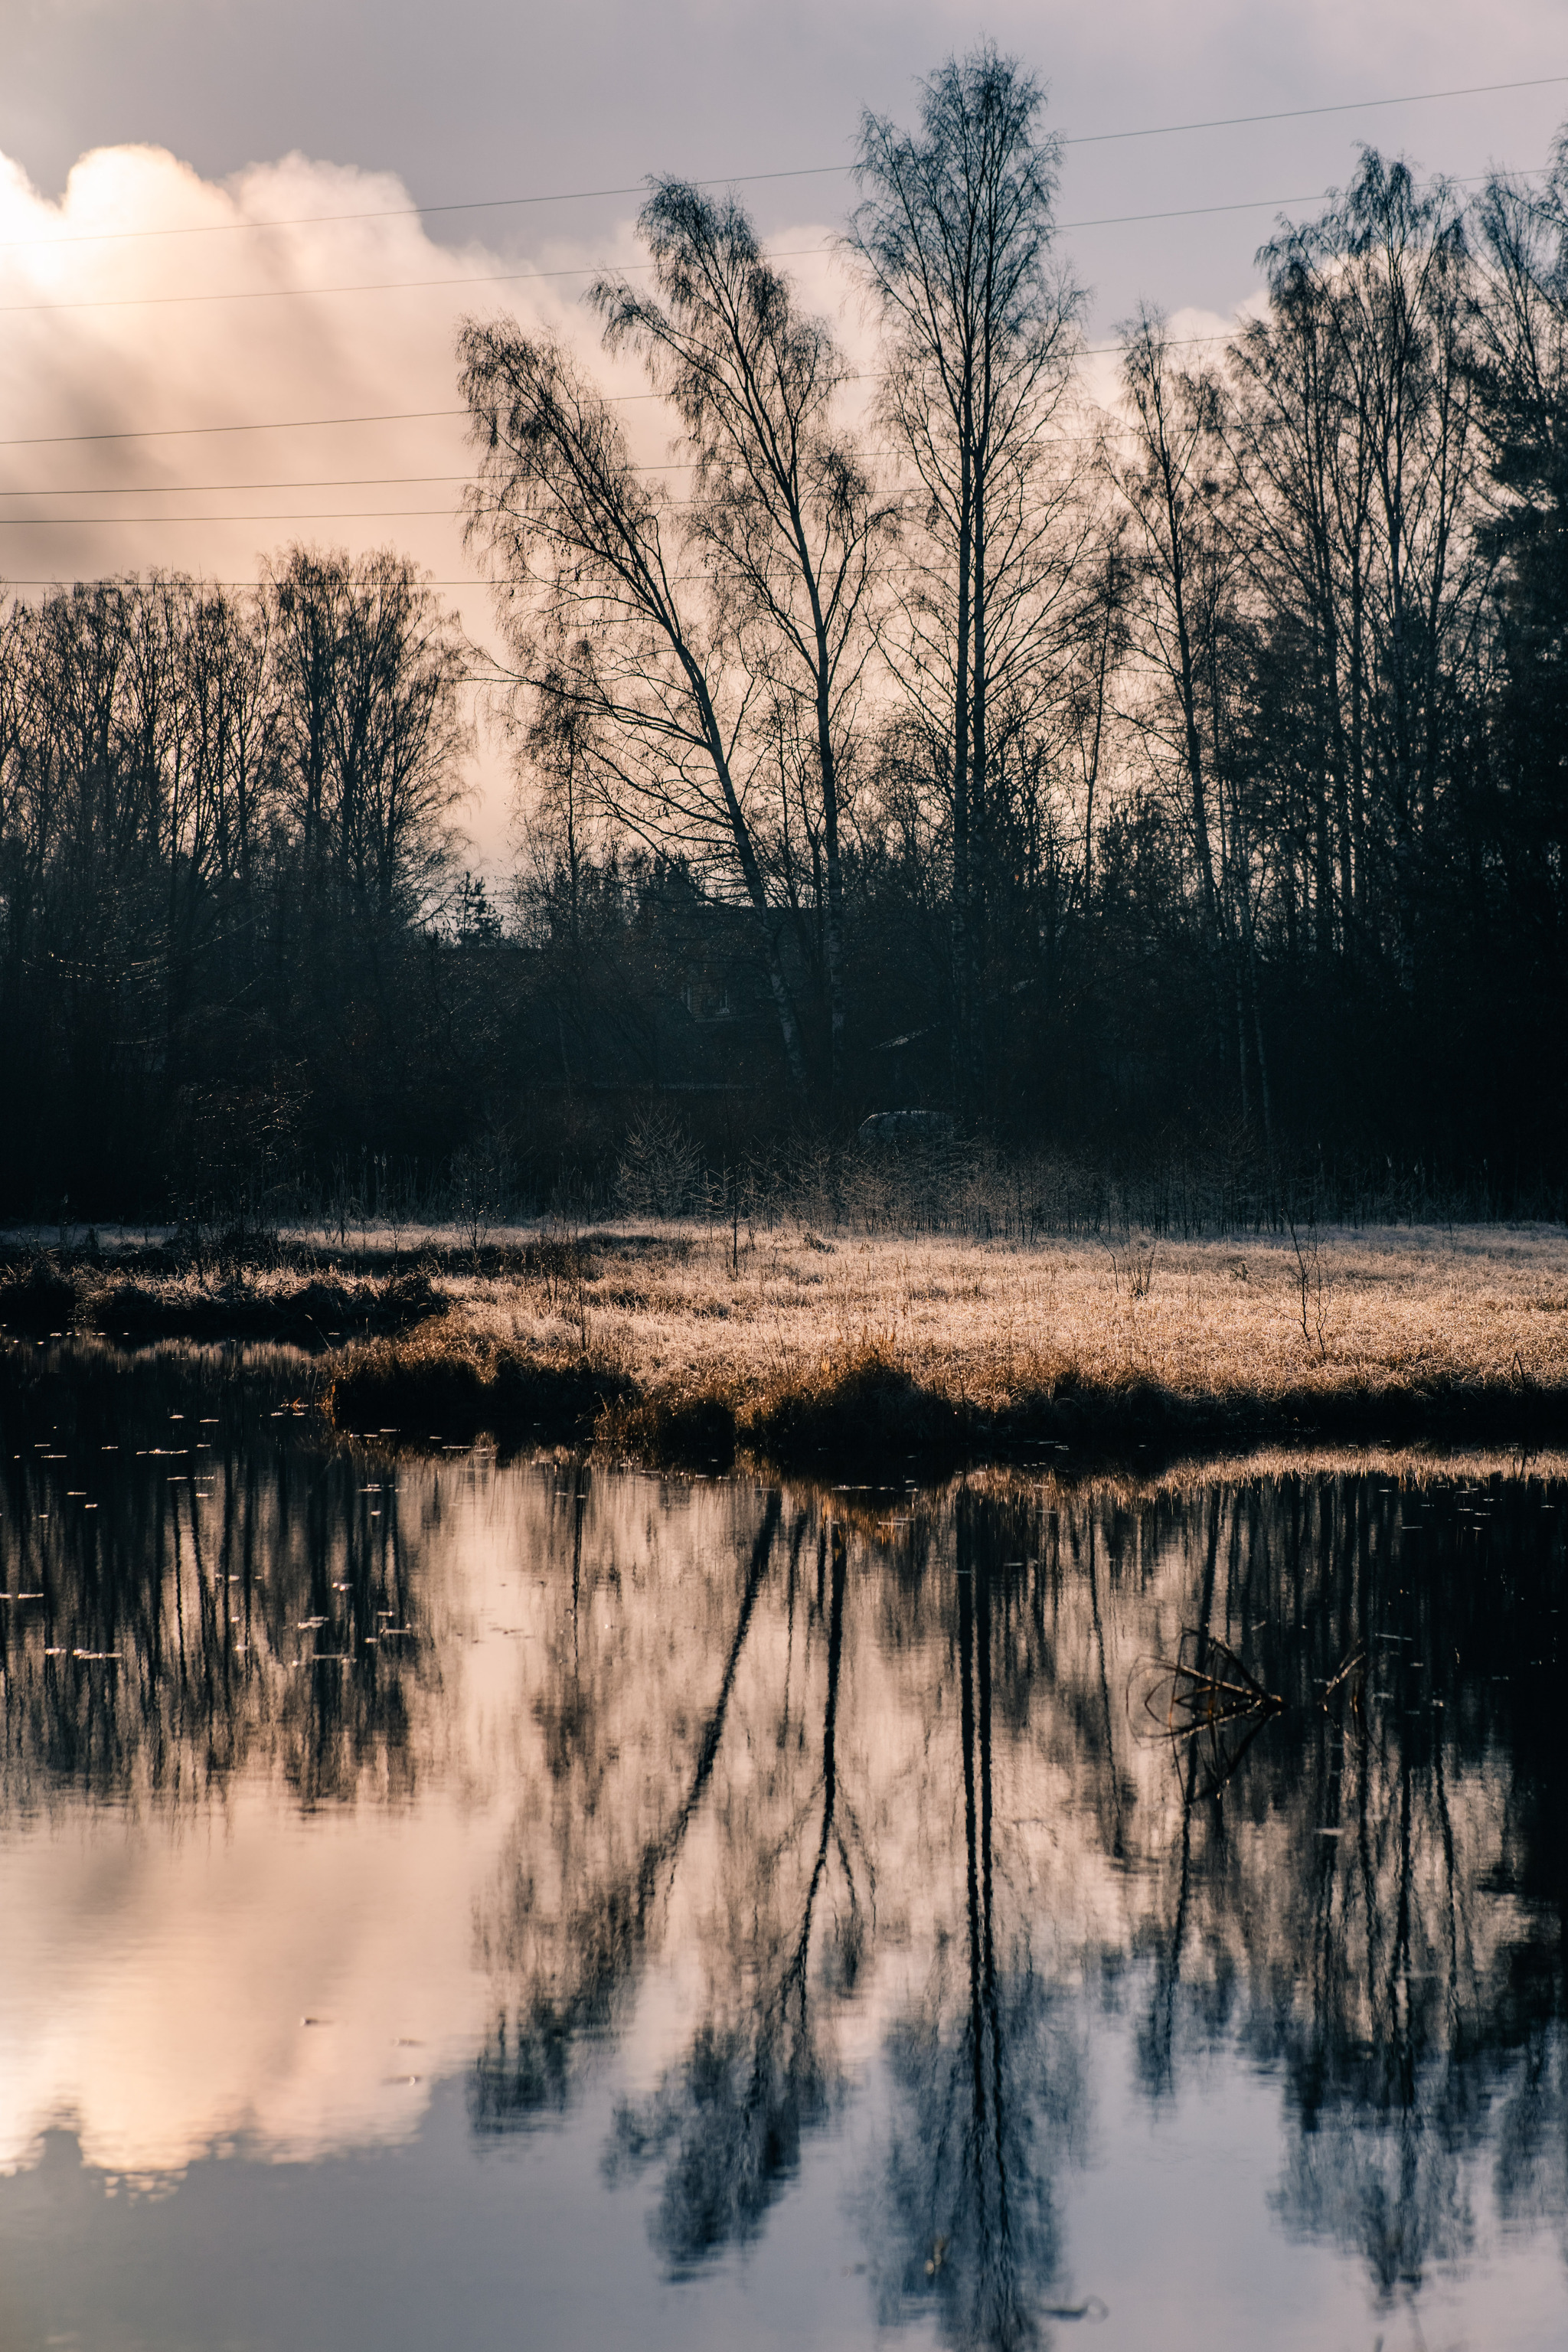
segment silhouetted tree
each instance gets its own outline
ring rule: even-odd
[[[987,44],[963,59],[951,59],[922,86],[921,131],[914,135],[871,113],[863,115],[857,173],[864,196],[852,219],[848,242],[879,305],[887,331],[882,413],[915,477],[933,563],[902,600],[901,672],[926,697],[929,719],[941,730],[951,829],[954,1079],[960,1100],[980,1103],[984,1046],[980,991],[985,837],[991,805],[994,707],[1030,660],[1062,582],[1049,528],[1057,500],[1041,488],[1051,457],[1047,430],[1068,386],[1080,299],[1053,258],[1057,144],[1036,134],[1045,94],[1035,79]]]
[[[870,643],[866,618],[892,519],[858,450],[833,414],[847,370],[825,321],[800,312],[787,279],[763,255],[750,220],[732,197],[718,202],[682,182],[658,183],[638,223],[654,264],[652,293],[622,278],[599,280],[590,297],[605,318],[607,348],[634,345],[683,421],[693,455],[694,528],[733,617],[741,662],[763,688],[767,730],[777,743],[784,808],[775,841],[793,904],[799,893],[787,818],[795,803],[812,870],[811,895],[819,914],[828,1013],[830,1082],[836,1096],[844,1082],[845,1015],[842,805]]]

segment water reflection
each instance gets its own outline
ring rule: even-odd
[[[405,1795],[412,1790],[408,1684],[433,1668],[400,1538],[395,1479],[297,1443],[299,1364],[279,1360],[270,1382],[214,1353],[205,1382],[193,1391],[187,1365],[163,1359],[120,1370],[94,1350],[75,1380],[56,1376],[6,1400],[5,1463],[0,1465],[7,1577],[0,1628],[6,1725],[0,1800],[11,1815],[72,1799],[200,1803],[255,1765],[277,1770],[306,1802],[350,1800],[366,1775]]]
[[[1565,1492],[1535,1477],[1289,1475],[1186,1489],[990,1476],[924,1496],[681,1486],[562,1465],[325,1450],[289,1410],[290,1369],[212,1361],[85,1371],[5,1399],[1,1874],[33,1906],[25,1951],[13,1927],[0,2027],[11,2053],[51,2043],[52,2064],[7,2067],[1,2145],[22,2181],[55,2126],[110,2170],[425,2143],[448,2078],[462,2082],[468,2155],[536,2167],[561,2137],[590,2158],[569,2228],[679,2290],[644,2335],[689,2339],[681,2296],[721,2297],[821,2189],[858,2251],[834,2273],[865,2327],[909,2326],[952,2347],[1022,2347],[1110,2307],[1108,2340],[1255,2341],[1271,2271],[1293,2246],[1316,2262],[1297,2340],[1311,2343],[1353,2286],[1372,2335],[1416,2326],[1432,2293],[1482,2341],[1560,2337],[1568,2201],[1564,1757],[1558,1719]],[[1170,2116],[1186,2132],[1217,2101],[1259,2187],[1257,2214],[1208,2217],[1225,2253],[1199,2309],[1173,2294],[1157,2213],[1106,2226],[1131,2182],[1174,2212],[1204,2186],[1147,2160]],[[255,2027],[221,2083],[162,2088],[156,2131],[110,2095],[118,2072],[153,2074],[161,2027],[137,1985],[176,1975],[185,2037],[241,1981]],[[203,1888],[193,1847],[157,1829],[226,1819],[237,1927],[268,1947],[257,1970],[205,1906],[199,1969],[179,1960]],[[149,1882],[132,1961],[91,1950],[88,1926],[127,1921]],[[774,2333],[816,2326],[805,2284],[773,2282]],[[592,2263],[567,2294],[579,2341],[595,2341]]]
[[[1023,1600],[1018,1567],[994,1564],[995,1528],[982,1498],[960,1495],[952,1519],[963,1832],[964,1910],[963,1938],[942,1931],[918,2000],[895,2017],[889,2036],[889,2070],[899,2096],[887,2167],[884,2256],[878,2305],[884,2322],[900,2316],[924,2293],[937,2300],[945,2341],[1009,2348],[1032,2341],[1061,2266],[1054,2179],[1079,2138],[1084,2096],[1073,2008],[1035,1969],[1030,1916],[997,1919],[993,1658],[1009,1659],[1008,1617]],[[993,1579],[1002,1619],[1000,1643],[993,1625]],[[1023,1696],[1016,1664],[1011,1682],[1016,1708]]]
[[[794,1513],[785,1570],[786,1669],[771,1767],[746,1804],[726,1859],[723,1914],[714,1926],[723,1939],[724,1970],[708,1988],[695,2034],[648,2098],[619,2106],[608,2177],[658,2163],[662,2185],[651,2228],[655,2243],[674,2274],[683,2275],[727,2245],[749,2241],[800,2162],[803,2136],[826,2120],[846,2081],[827,2028],[835,2004],[853,1994],[865,1946],[866,1913],[850,1839],[859,1840],[858,1823],[840,1820],[837,1739],[848,1553],[842,1523],[817,1528],[815,1600],[801,1594],[801,1556],[808,1516]],[[703,1731],[693,1783],[658,1853],[656,1871],[669,1872],[719,1753],[727,1705],[779,1530],[778,1497],[770,1497],[754,1545],[718,1703]],[[826,1616],[822,1695],[799,1696],[790,1721],[795,1611],[804,1605],[803,1643]],[[822,1911],[830,1914],[816,1952],[813,1935]],[[814,1962],[822,1994],[814,2000]]]

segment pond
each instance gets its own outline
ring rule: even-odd
[[[300,1400],[298,1359],[39,1349],[10,1360],[0,1393],[0,2345],[83,2347],[1558,2347],[1568,2341],[1568,1780],[1563,1638],[1568,1486],[1456,1463],[1403,1480],[1373,1469],[1073,1480],[1065,1465],[889,1491],[686,1480],[460,1448],[329,1444]]]

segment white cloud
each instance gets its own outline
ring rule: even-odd
[[[611,390],[645,388],[630,363],[608,364],[579,297],[593,266],[637,259],[630,212],[589,246],[556,236],[523,252],[433,241],[397,176],[288,156],[216,184],[161,148],[100,148],[77,163],[58,204],[40,194],[16,163],[0,156],[0,575],[30,594],[46,583],[163,566],[232,582],[255,579],[258,554],[296,539],[358,550],[395,542],[428,569],[481,643],[490,635],[489,601],[463,549],[458,512],[468,457],[455,383],[454,338],[464,316],[507,310],[565,334]],[[838,309],[848,292],[837,260],[816,257],[831,235],[818,224],[780,236],[808,298]],[[482,856],[504,854],[510,783],[499,749],[484,753],[470,826]],[[633,446],[647,460],[665,457],[668,425],[651,403],[626,408]],[[843,324],[865,339],[851,304]]]

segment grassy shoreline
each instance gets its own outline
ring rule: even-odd
[[[273,1246],[267,1260],[185,1263],[166,1249],[101,1257],[38,1250],[0,1267],[0,1329],[35,1339],[93,1331],[132,1343],[176,1338],[287,1339],[316,1354],[321,1403],[335,1430],[414,1443],[489,1433],[508,1444],[567,1444],[653,1465],[710,1468],[745,1454],[786,1469],[931,1471],[968,1461],[1150,1448],[1167,1455],[1284,1444],[1547,1445],[1568,1439],[1568,1232],[1549,1226],[1415,1227],[1177,1244],[1129,1235],[1021,1244],[774,1229],[745,1234],[673,1225],[541,1232],[509,1247],[425,1246],[417,1260]]]
[[[1532,1450],[1568,1442],[1568,1387],[1512,1389],[1441,1381],[1419,1389],[1390,1383],[1195,1400],[1151,1378],[1100,1386],[1068,1374],[1056,1385],[1020,1390],[998,1406],[955,1394],[870,1351],[847,1362],[826,1358],[814,1372],[769,1382],[760,1392],[725,1389],[716,1381],[628,1389],[607,1368],[502,1348],[477,1349],[437,1330],[368,1349],[334,1375],[322,1399],[329,1420],[342,1435],[422,1440],[487,1435],[515,1444],[570,1444],[653,1467],[728,1467],[739,1457],[787,1471],[893,1473],[918,1463],[923,1476],[976,1460],[1024,1460],[1057,1447],[1110,1458],[1143,1445],[1170,1459],[1212,1450],[1244,1452],[1278,1444],[1505,1445]]]
[[[1568,1236],[1561,1229],[1484,1227],[1173,1244],[1125,1240],[1019,1245],[769,1232],[744,1249],[682,1233],[581,1236],[513,1276],[451,1278],[438,1316],[347,1351],[326,1392],[328,1415],[342,1430],[450,1431],[575,1443],[642,1462],[709,1467],[742,1454],[789,1469],[896,1468],[1035,1455],[1056,1445],[1108,1452],[1145,1445],[1167,1454],[1284,1442],[1547,1444],[1568,1436]]]

